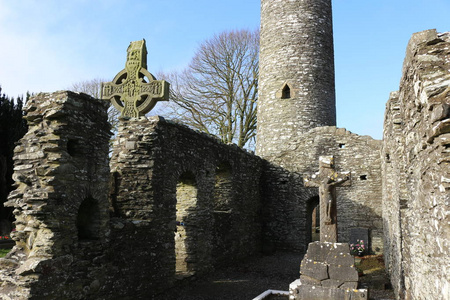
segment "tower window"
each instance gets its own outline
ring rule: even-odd
[[[286,84],[283,88],[282,90],[282,94],[281,98],[283,99],[287,99],[291,98],[291,91],[289,85]]]

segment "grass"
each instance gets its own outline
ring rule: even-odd
[[[0,249],[0,258],[4,257],[8,254],[6,253],[9,253],[11,249]]]

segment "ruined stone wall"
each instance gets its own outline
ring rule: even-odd
[[[302,179],[304,174],[312,174],[318,171],[319,165],[319,155],[334,155],[337,172],[350,171],[352,179],[351,186],[337,188],[338,232],[338,238],[340,242],[348,242],[350,228],[365,228],[369,230],[372,252],[381,253],[383,248],[382,236],[381,185],[381,141],[375,140],[368,136],[360,136],[345,130],[330,126],[314,128],[299,138],[291,140],[279,146],[278,151],[272,152],[266,164],[264,176],[265,181],[263,195],[265,214],[266,240],[274,241],[277,247],[294,249],[305,251],[310,239],[310,226],[313,201],[318,201],[318,188],[304,188]]]
[[[160,118],[123,121],[120,127],[111,163],[114,182],[111,197],[111,205],[113,210],[111,247],[121,249],[115,262],[123,277],[117,284],[121,286],[124,295],[132,295],[137,298],[152,294],[164,289],[184,278],[203,274],[219,266],[236,262],[260,250],[261,229],[259,188],[262,164],[262,160],[233,145],[225,145],[210,136],[196,132],[184,126],[168,122]]]
[[[385,260],[386,268],[391,272],[391,280],[394,290],[398,291],[404,289],[404,285],[401,262],[402,262],[402,246],[401,242],[403,233],[401,225],[404,221],[406,204],[406,181],[405,160],[403,156],[405,136],[403,130],[403,121],[400,109],[399,96],[399,92],[392,92],[386,105],[386,109],[384,125],[384,133],[382,157],[383,157],[382,169],[383,177],[383,217]]]
[[[291,139],[295,139],[308,130],[315,127],[336,125],[333,36],[331,0],[298,0],[294,1],[276,0],[262,0],[261,5],[261,38],[259,66],[258,103],[258,125],[256,153],[263,158]]]
[[[5,259],[0,259],[0,298],[5,299],[146,299],[188,277],[203,274],[217,267],[237,262],[259,251],[261,238],[260,195],[261,159],[233,145],[225,145],[210,136],[193,131],[184,126],[167,122],[159,118],[122,121],[111,160],[112,170],[110,174],[108,154],[109,128],[106,112],[107,105],[86,95],[67,92],[58,92],[51,94],[40,94],[27,103],[26,116],[30,129],[15,150],[15,173],[16,189],[10,196],[7,205],[15,207],[16,231],[11,235],[17,244]]]
[[[437,34],[435,29],[414,34],[408,45],[399,92],[393,95],[387,105],[384,136],[384,185],[383,214],[386,227],[385,233],[386,247],[386,264],[389,269],[398,298],[417,299],[446,299],[450,292],[449,281],[449,241],[450,233],[448,209],[450,198],[450,42],[450,33]]]
[[[109,126],[107,122],[106,105],[88,96],[67,92],[57,92],[52,94],[39,94],[27,102],[25,109],[29,130],[14,150],[14,171],[15,189],[10,195],[6,205],[14,208],[16,230],[11,235],[17,244],[5,258],[0,260],[0,299],[84,299],[93,298],[105,280],[102,263],[103,252],[108,242],[108,176],[109,172],[108,155]]]

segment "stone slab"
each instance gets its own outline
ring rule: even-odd
[[[328,271],[328,266],[325,264],[321,262],[314,261],[307,259],[303,259],[301,263],[300,271],[301,275],[305,275],[312,278],[320,281],[329,278]]]
[[[342,252],[338,251],[331,251],[328,255],[326,259],[326,263],[332,265],[353,266],[355,265],[355,258],[350,253],[350,248],[348,244],[344,244],[347,245],[338,250],[342,250]]]
[[[331,288],[319,286],[301,285],[298,288],[299,293],[298,294],[299,297],[295,299],[302,300],[345,300],[346,291],[342,289]]]
[[[339,288],[344,282],[339,280],[333,279],[327,279],[322,281],[321,280],[321,285],[325,287],[334,288]]]
[[[338,288],[345,289],[357,289],[358,285],[358,282],[354,281],[356,282],[352,282],[348,281],[350,282],[345,282]]]
[[[301,275],[300,278],[301,283],[307,285],[316,285],[320,286],[321,284],[321,280],[318,280],[314,278],[305,275]]]
[[[367,289],[358,289],[360,290],[353,289],[349,289],[345,291],[345,300],[368,300],[369,298],[369,293]]]
[[[355,267],[353,266],[329,265],[328,269],[328,273],[331,280],[332,279],[343,281],[358,281],[359,277],[358,278],[358,273]]]

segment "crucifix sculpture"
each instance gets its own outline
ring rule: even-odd
[[[334,168],[334,156],[319,156],[319,172],[312,175],[304,176],[304,187],[319,187],[319,193],[320,201],[319,205],[320,209],[320,242],[330,242],[337,243],[337,219],[336,196],[336,187],[343,186],[350,186],[350,172],[340,173],[336,172]]]
[[[131,42],[127,50],[127,59],[125,68],[116,75],[112,82],[102,84],[102,99],[111,101],[115,108],[121,111],[121,117],[130,118],[137,118],[143,116],[153,108],[157,101],[168,100],[169,92],[169,83],[163,80],[157,81],[154,76],[147,71],[147,52],[145,40]]]

